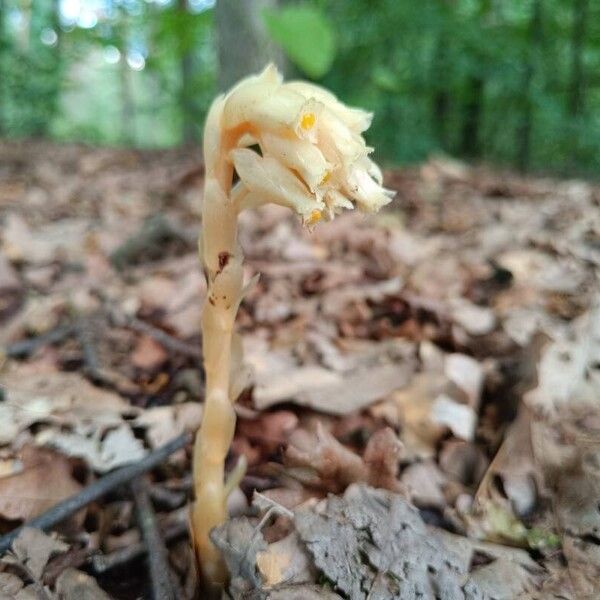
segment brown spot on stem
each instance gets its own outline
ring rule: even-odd
[[[230,259],[231,255],[229,252],[225,251],[219,253],[218,258],[219,262],[219,266],[218,273],[222,272],[222,271],[227,265]]]

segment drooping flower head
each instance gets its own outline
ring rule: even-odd
[[[382,187],[381,169],[368,157],[371,151],[361,134],[369,127],[372,117],[371,113],[344,105],[334,95],[314,84],[297,81],[285,83],[274,66],[269,65],[261,74],[244,79],[227,94],[216,100],[208,116],[205,140],[205,159],[208,167],[214,155],[225,150],[232,166],[240,178],[232,193],[239,210],[271,202],[289,207],[301,216],[305,225],[313,225],[324,217],[330,219],[342,210],[357,207],[364,212],[374,212],[390,202],[395,193]],[[210,133],[220,131],[220,138]]]

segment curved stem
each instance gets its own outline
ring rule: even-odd
[[[242,255],[237,243],[237,211],[230,195],[233,170],[226,160],[225,144],[221,138],[218,145],[212,148],[211,160],[208,160],[203,203],[203,222],[202,259],[208,282],[207,296],[202,319],[203,354],[206,377],[206,389],[202,423],[195,440],[193,464],[196,501],[191,515],[194,543],[198,560],[205,577],[212,583],[225,583],[227,572],[220,553],[210,540],[210,531],[225,521],[227,516],[226,502],[228,493],[224,479],[224,464],[234,434],[236,419],[233,402],[229,395],[232,357],[232,338],[235,319],[242,292],[243,282]]]

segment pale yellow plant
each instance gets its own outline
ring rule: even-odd
[[[192,513],[192,532],[198,560],[207,579],[214,582],[224,582],[226,572],[219,553],[210,540],[211,529],[225,521],[227,496],[243,476],[243,462],[225,483],[224,462],[233,437],[236,419],[233,404],[246,383],[241,374],[241,347],[234,334],[234,320],[245,291],[242,265],[243,255],[237,241],[237,217],[241,211],[268,203],[289,207],[300,216],[304,225],[312,226],[322,219],[331,219],[342,210],[356,207],[366,212],[374,212],[391,201],[393,193],[383,188],[381,170],[368,156],[371,151],[360,134],[370,126],[372,115],[362,110],[348,107],[323,88],[304,82],[284,82],[274,66],[268,66],[261,74],[244,79],[229,92],[215,100],[207,117],[204,136],[205,182],[202,215],[202,234],[199,247],[208,282],[207,300],[202,317],[203,348],[206,388],[203,418],[194,449],[194,480],[196,500]],[[240,180],[233,186],[234,171]]]

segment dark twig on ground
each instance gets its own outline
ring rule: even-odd
[[[104,384],[115,388],[124,393],[138,393],[138,386],[115,370],[107,368],[103,365],[97,351],[97,332],[102,330],[105,325],[105,316],[98,314],[82,320],[76,324],[75,331],[82,350],[84,367],[84,371],[89,378],[96,382]]]
[[[111,262],[116,269],[123,270],[128,266],[140,262],[159,258],[164,251],[165,245],[171,242],[178,242],[186,247],[194,245],[196,239],[190,239],[184,230],[171,220],[160,214],[146,220],[138,232],[129,238],[114,251],[110,257]]]
[[[134,480],[131,485],[135,503],[138,524],[146,547],[153,600],[176,600],[174,588],[174,579],[171,575],[168,560],[167,552],[156,518],[149,494],[149,486],[145,478],[140,477]]]
[[[61,325],[43,334],[38,336],[17,341],[9,345],[6,349],[6,355],[10,358],[23,358],[32,354],[40,347],[47,345],[55,344],[64,340],[75,333],[75,328],[73,324]]]
[[[136,543],[115,551],[109,554],[96,554],[91,559],[91,565],[94,571],[99,574],[124,565],[146,553],[146,544],[141,541]],[[189,510],[187,506],[172,513],[166,518],[170,521],[163,529],[162,536],[166,544],[182,538],[189,533],[188,516]]]
[[[139,462],[126,466],[103,477],[85,488],[77,494],[59,503],[49,510],[0,538],[0,554],[6,552],[11,546],[14,540],[20,533],[24,527],[31,527],[47,531],[93,501],[97,500],[119,486],[129,482],[162,463],[172,454],[186,445],[191,439],[189,434],[182,434],[165,445],[151,453]]]
[[[160,484],[157,484],[150,487],[150,495],[153,501],[160,506],[164,506],[169,510],[173,510],[181,506],[185,503],[188,495],[186,490],[172,490]]]
[[[198,348],[180,340],[163,330],[135,317],[118,314],[114,309],[110,311],[111,319],[115,325],[128,327],[138,332],[143,333],[151,337],[162,345],[167,349],[185,356],[199,360],[201,356]]]
[[[97,323],[98,315],[84,319],[77,323],[76,328],[77,338],[81,346],[85,370],[92,376],[101,369],[100,361],[96,349],[96,343],[94,331],[98,327]]]

